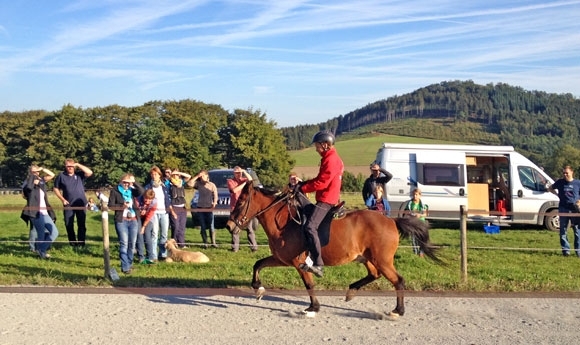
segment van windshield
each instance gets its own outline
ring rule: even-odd
[[[523,166],[518,166],[518,173],[522,186],[527,189],[535,191],[545,191],[546,187],[545,187],[548,181],[540,172],[535,169],[531,167]]]

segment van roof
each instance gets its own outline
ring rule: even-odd
[[[463,145],[441,144],[410,144],[394,143],[390,143],[384,142],[381,148],[394,149],[403,149],[426,150],[442,150],[463,151],[476,153],[481,152],[497,153],[502,152],[511,152],[515,151],[514,146],[504,146],[482,145]]]

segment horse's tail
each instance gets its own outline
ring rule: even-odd
[[[399,232],[402,238],[414,237],[420,248],[424,254],[437,263],[443,265],[445,264],[436,254],[439,248],[434,245],[430,242],[429,233],[430,225],[425,221],[423,221],[415,217],[404,217],[402,218],[394,218]]]

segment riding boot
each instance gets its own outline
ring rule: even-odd
[[[211,230],[210,233],[211,237],[212,247],[216,248],[218,247],[216,243],[216,235],[215,230]]]

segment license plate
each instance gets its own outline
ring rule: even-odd
[[[229,216],[230,213],[229,210],[214,210],[214,216],[218,215],[219,216]]]

